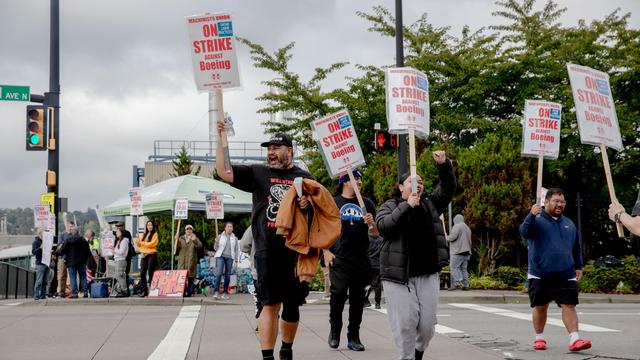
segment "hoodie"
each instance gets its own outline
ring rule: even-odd
[[[454,218],[453,222],[454,224],[449,235],[447,237],[447,241],[450,247],[450,255],[467,255],[471,254],[471,247],[472,243],[471,238],[471,231],[469,227],[464,223],[464,219],[461,214],[457,214]]]

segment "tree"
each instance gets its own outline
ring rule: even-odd
[[[197,168],[193,173],[193,168],[194,164],[191,157],[187,151],[185,146],[183,145],[180,150],[176,155],[176,159],[172,161],[173,172],[169,176],[176,177],[193,174],[197,176],[200,173],[201,167],[199,164]]]

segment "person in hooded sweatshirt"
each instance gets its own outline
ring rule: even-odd
[[[421,176],[415,176],[415,190],[408,172],[400,176],[393,197],[385,202],[378,211],[376,218],[376,224],[384,239],[380,256],[380,273],[385,294],[388,318],[395,343],[401,359],[422,359],[425,351],[435,333],[436,316],[439,288],[439,271],[448,261],[447,243],[440,216],[453,197],[456,187],[456,180],[452,164],[446,157],[445,152],[440,150],[432,153],[438,173],[439,183],[435,191],[425,194]]]
[[[71,298],[78,298],[78,278],[79,280],[80,292],[82,293],[82,297],[87,297],[86,265],[91,255],[91,251],[88,242],[82,237],[79,234],[78,228],[74,227],[71,231],[71,234],[63,244],[59,252],[66,257],[66,264],[71,286]]]
[[[471,238],[471,230],[464,222],[464,218],[461,214],[457,214],[454,218],[453,222],[454,224],[448,237],[447,236],[447,241],[449,244],[451,261],[450,262],[450,266],[452,278],[452,283],[449,290],[454,290],[458,289],[467,290],[469,289],[468,273],[467,271],[468,263],[471,257],[471,247],[472,243]]]

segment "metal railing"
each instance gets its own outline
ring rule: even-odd
[[[175,159],[177,152],[178,154],[183,146],[186,149],[192,160],[203,162],[215,162],[215,151],[216,143],[209,141],[166,140],[154,140],[154,150],[153,155],[149,156],[149,160],[158,161],[169,161]],[[261,162],[265,161],[267,154],[266,148],[260,146],[261,142],[255,141],[229,141],[229,154],[232,161],[237,162]],[[296,159],[300,156],[298,147],[294,145],[294,156]]]
[[[4,262],[0,262],[0,299],[18,298],[19,297],[29,298],[33,296],[33,293],[35,281],[35,272]]]

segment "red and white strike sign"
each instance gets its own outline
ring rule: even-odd
[[[141,190],[138,186],[129,190],[130,206],[130,215],[134,216],[139,215],[143,215],[143,208]]]
[[[327,168],[331,177],[336,177],[341,174],[356,168],[365,164],[365,160],[352,122],[347,110],[340,111],[314,121],[310,125],[313,133],[313,137],[317,142],[322,154]]]
[[[525,115],[523,127],[523,140],[522,155],[539,157],[541,154],[544,158],[551,159],[557,159],[559,155],[560,142],[561,116],[562,105],[556,103],[536,100],[525,100]]]
[[[430,128],[429,85],[426,74],[409,67],[403,67],[401,68],[388,68],[385,73],[386,91],[386,101],[388,128],[389,133],[394,134],[407,134],[412,128],[418,136],[425,138],[429,135]]]
[[[217,193],[210,193],[206,195],[206,211],[207,219],[224,219],[224,205],[222,200],[224,195]]]
[[[623,149],[617,116],[607,73],[586,67],[573,64],[567,64],[575,105],[581,141],[586,144],[597,145],[602,144],[620,151]]]
[[[188,217],[188,199],[186,198],[177,198],[179,199],[175,199],[174,218],[180,220],[186,220]]]
[[[187,22],[190,42],[189,46],[193,61],[195,79],[197,87],[200,92],[208,92],[219,89],[240,87],[240,80],[236,52],[236,45],[231,15],[227,13],[212,14],[196,15],[187,17]]]

